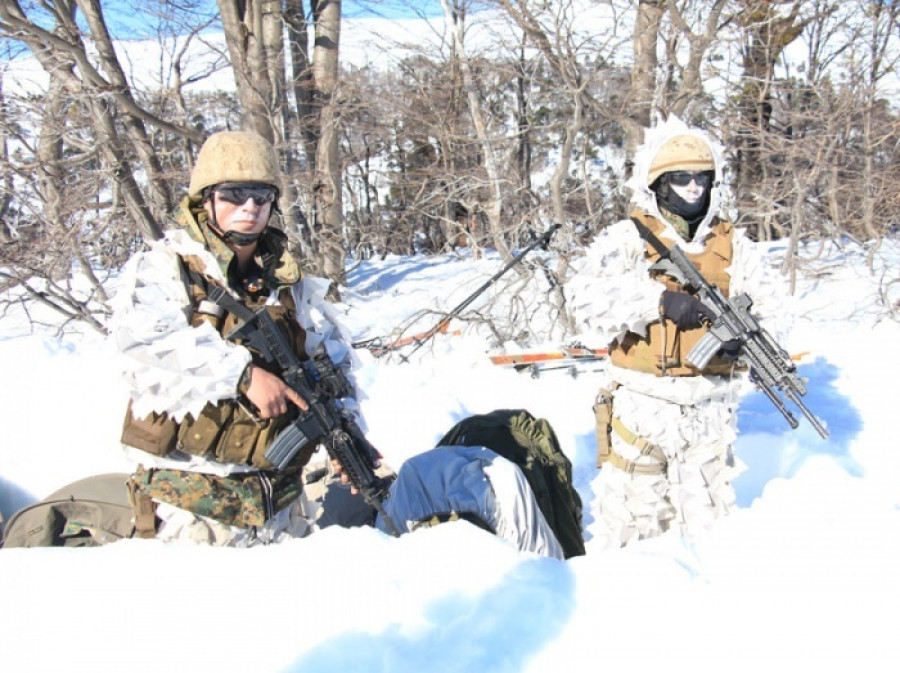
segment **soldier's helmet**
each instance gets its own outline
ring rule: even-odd
[[[204,189],[211,186],[228,182],[251,183],[263,183],[281,190],[281,175],[277,151],[265,138],[253,132],[235,131],[222,131],[211,135],[201,147],[189,184],[189,195],[191,200],[198,201],[202,199]]]
[[[665,142],[658,151],[651,164],[647,180],[649,187],[664,173],[675,171],[715,171],[715,166],[713,154],[707,142],[695,135],[676,135]]]

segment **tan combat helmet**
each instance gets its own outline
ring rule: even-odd
[[[225,182],[255,182],[267,184],[281,190],[281,180],[278,156],[274,147],[263,137],[253,132],[235,131],[223,131],[211,135],[201,147],[189,184],[189,197],[194,201],[200,201],[205,188]]]
[[[707,142],[695,135],[684,134],[673,136],[662,145],[651,163],[647,181],[648,186],[653,184],[663,173],[675,171],[715,171],[715,166],[713,154]]]

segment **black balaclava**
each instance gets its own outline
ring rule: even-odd
[[[700,223],[706,215],[709,207],[712,181],[706,186],[700,199],[693,203],[689,203],[680,197],[671,187],[668,182],[668,173],[664,173],[649,187],[656,195],[657,203],[661,210],[667,211],[684,219],[688,225],[690,237],[692,237]]]

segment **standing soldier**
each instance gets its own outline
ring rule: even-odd
[[[573,308],[585,338],[600,335],[610,341],[610,386],[602,390],[596,402],[598,454],[598,535],[610,546],[619,546],[675,528],[688,535],[703,529],[734,506],[735,494],[730,482],[741,470],[731,448],[736,436],[736,408],[745,377],[736,374],[737,343],[725,345],[702,371],[685,360],[693,345],[706,333],[710,313],[698,299],[684,290],[680,272],[639,236],[638,222],[669,246],[679,245],[705,278],[726,294],[746,291],[755,299],[754,307],[771,314],[777,290],[773,279],[767,278],[761,257],[742,231],[720,216],[722,173],[721,148],[706,135],[673,117],[648,133],[635,158],[634,175],[627,185],[633,190],[631,217],[603,229],[587,249],[583,266],[570,285]]]
[[[128,261],[114,303],[112,334],[123,360],[131,401],[122,434],[127,453],[140,465],[129,483],[140,535],[168,540],[185,539],[225,546],[241,546],[303,536],[310,531],[316,516],[302,490],[301,471],[316,447],[306,445],[282,470],[275,470],[263,454],[271,442],[307,403],[279,377],[279,371],[248,348],[224,338],[239,320],[208,296],[213,285],[224,289],[244,307],[254,310],[264,306],[302,360],[323,343],[334,362],[349,368],[352,353],[336,319],[336,310],[324,300],[327,282],[303,278],[282,232],[268,225],[279,195],[281,180],[277,153],[270,143],[253,132],[222,132],[211,135],[200,151],[190,181],[188,196],[181,202],[163,240],[155,242]],[[356,412],[355,400],[347,398],[344,406]]]

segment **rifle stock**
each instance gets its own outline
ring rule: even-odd
[[[828,438],[828,431],[800,399],[807,393],[804,382],[797,374],[795,365],[789,355],[760,324],[751,312],[752,299],[744,293],[727,299],[718,287],[708,282],[680,248],[676,245],[668,247],[652,232],[638,220],[632,219],[641,236],[680,272],[685,287],[696,294],[700,301],[710,309],[714,318],[706,334],[685,357],[697,369],[703,369],[725,342],[736,340],[740,342],[740,354],[750,366],[750,380],[766,395],[793,429],[800,425],[780,396],[779,391],[799,409],[824,440]]]

